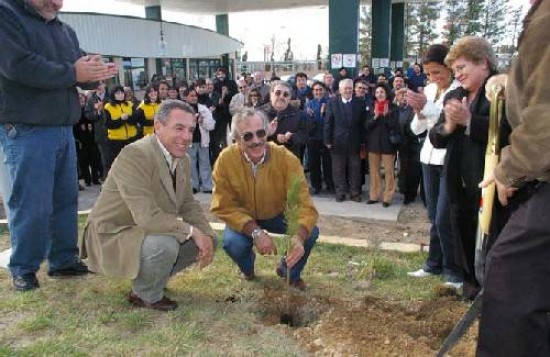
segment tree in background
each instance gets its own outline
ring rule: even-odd
[[[480,35],[489,41],[494,46],[501,42],[506,30],[506,22],[505,17],[508,10],[508,6],[507,1],[497,0],[486,0],[485,7],[484,5],[481,27],[481,31]]]
[[[466,0],[448,0],[445,5],[446,15],[443,36],[444,34],[445,41],[448,45],[452,45],[456,40],[463,36],[464,32],[463,23],[464,25],[464,15],[466,11],[467,5]]]
[[[523,5],[521,5],[511,10],[511,20],[508,27],[508,34],[512,40],[511,44],[509,47],[508,53],[511,55],[515,54],[517,47],[517,42],[519,34],[522,29],[522,21],[524,16],[523,13]]]
[[[371,56],[372,32],[372,16],[371,7],[367,5],[362,5],[361,10],[359,28],[359,53],[361,56],[361,65],[367,64]]]
[[[484,6],[484,0],[467,0],[466,11],[463,16],[463,24],[464,28],[463,35],[479,36],[481,34],[482,22]]]
[[[291,49],[291,38],[288,38],[287,44],[287,48],[284,55],[284,61],[292,61],[293,59],[293,53]]]
[[[440,3],[432,2],[425,2],[415,3],[409,2],[406,7],[405,24],[405,49],[407,54],[415,53],[417,57],[422,56],[427,47],[435,42],[438,36],[438,33],[436,33],[437,21],[439,19],[441,7]]]

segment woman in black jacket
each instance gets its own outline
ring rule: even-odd
[[[475,277],[474,264],[475,239],[478,222],[478,215],[481,190],[478,186],[483,179],[485,153],[488,137],[488,128],[490,105],[485,95],[485,82],[496,73],[496,59],[490,44],[482,38],[468,36],[462,38],[452,46],[445,60],[446,64],[453,70],[456,79],[461,86],[449,92],[444,99],[444,109],[437,124],[429,132],[430,140],[435,148],[447,148],[444,167],[446,178],[455,248],[455,258],[457,265],[464,270],[464,297],[473,299],[477,293],[479,285]]]
[[[373,105],[373,115],[367,119],[366,126],[366,148],[368,152],[368,156],[370,179],[369,199],[366,204],[373,204],[378,202],[383,190],[382,200],[384,207],[389,207],[393,198],[396,189],[395,178],[394,165],[398,147],[400,143],[395,141],[390,140],[390,136],[396,139],[400,132],[399,123],[399,113],[395,104],[393,104],[393,96],[391,90],[383,83],[378,83],[375,87],[374,91],[375,95],[375,101]],[[381,176],[380,172],[381,163],[383,164],[385,173],[385,186],[382,191]]]

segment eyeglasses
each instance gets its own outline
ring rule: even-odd
[[[267,133],[265,129],[260,129],[254,133],[252,132],[247,132],[243,133],[240,135],[241,139],[245,142],[248,142],[252,140],[254,136],[254,134],[257,138],[261,139],[265,137]]]
[[[276,90],[274,93],[276,97],[277,96],[278,97],[282,95],[284,98],[288,98],[290,95],[291,94],[287,91]]]
[[[244,89],[248,87],[246,86],[240,86],[237,88],[242,89]]]
[[[250,97],[259,97],[259,96],[255,94],[251,94]]]
[[[314,88],[313,91],[321,91],[324,89],[320,88]]]
[[[358,90],[365,90],[368,88],[364,87],[357,87]]]

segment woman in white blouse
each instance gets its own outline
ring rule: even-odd
[[[462,286],[463,277],[462,270],[454,263],[454,248],[448,200],[443,168],[446,149],[434,149],[428,136],[426,137],[420,153],[420,160],[422,165],[423,179],[428,215],[431,223],[429,253],[427,260],[422,268],[408,274],[414,277],[422,277],[443,274],[446,281],[445,285],[459,290]],[[451,69],[445,65],[444,60],[449,50],[445,45],[436,44],[429,47],[423,59],[422,63],[430,83],[419,93],[407,90],[407,100],[410,106],[414,109],[416,114],[411,124],[411,130],[418,135],[430,130],[437,122],[443,107],[443,99],[448,92],[459,85],[453,80]]]

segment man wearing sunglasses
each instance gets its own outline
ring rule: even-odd
[[[319,234],[317,226],[318,213],[311,200],[303,169],[298,159],[282,146],[267,142],[267,135],[274,130],[276,126],[269,124],[264,112],[247,108],[233,116],[232,124],[232,136],[236,143],[230,146],[220,154],[213,171],[214,189],[211,204],[211,211],[227,224],[223,234],[223,248],[239,268],[242,279],[251,280],[255,278],[254,264],[256,256],[255,252],[261,255],[275,255],[277,251],[274,239],[268,232],[281,234],[286,232],[284,213],[287,192],[293,178],[301,179],[300,192],[299,229],[291,238],[291,248],[282,259],[276,270],[277,275],[284,278],[290,268],[290,285],[301,290],[305,289],[305,283],[300,276]]]
[[[290,85],[284,81],[274,81],[271,87],[270,102],[260,108],[267,114],[270,121],[276,120],[276,130],[268,137],[268,141],[273,141],[278,144],[284,146],[298,157],[300,157],[301,149],[307,142],[308,138],[308,123],[304,113],[297,108],[290,105],[292,89]]]

